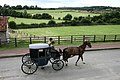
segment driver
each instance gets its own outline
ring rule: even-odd
[[[51,48],[55,48],[54,47],[55,42],[54,42],[53,38],[49,38],[48,44]]]

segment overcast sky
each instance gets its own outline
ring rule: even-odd
[[[26,5],[31,6],[31,5],[35,6],[36,5],[43,8],[51,8],[66,7],[77,7],[92,6],[109,6],[116,7],[120,7],[120,0],[0,0],[0,5],[4,6],[2,5],[7,4],[11,6],[22,5],[22,6]]]

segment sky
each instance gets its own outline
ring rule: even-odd
[[[31,6],[31,5],[35,6],[36,4],[38,7],[45,8],[51,8],[66,7],[79,7],[94,6],[107,6],[116,7],[120,7],[120,0],[0,0],[0,5],[4,6],[2,5],[6,4],[12,6],[20,5],[24,6],[25,5]]]

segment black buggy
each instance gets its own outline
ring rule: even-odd
[[[21,70],[26,74],[32,74],[37,71],[38,66],[42,66],[41,67],[48,64],[49,60],[52,64],[52,68],[57,71],[62,69],[64,67],[64,63],[61,59],[60,61],[60,56],[61,56],[59,51],[56,50],[51,48],[50,46],[49,48],[49,45],[45,43],[40,43],[36,44],[31,44],[29,45],[29,49],[30,53],[26,54],[22,57],[22,63]]]

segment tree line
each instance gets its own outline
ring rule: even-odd
[[[8,16],[22,18],[26,18],[39,19],[52,19],[52,16],[47,13],[37,14],[31,14],[27,13],[27,12],[26,8],[23,12],[18,12],[13,9],[9,9],[1,7],[0,10],[0,16]]]
[[[12,6],[5,4],[3,5],[5,6],[1,6],[0,4],[0,8],[4,7],[3,8],[18,10],[25,9],[35,9],[42,10],[42,8],[37,6],[38,5],[32,6],[34,5],[29,6],[25,5],[24,6],[20,5]]]
[[[47,23],[33,24],[28,24],[30,25],[23,23],[22,23],[18,25],[15,25],[17,24],[13,21],[9,23],[10,27],[13,28],[28,28],[39,27],[43,27],[58,26],[73,26],[86,25],[101,24],[120,24],[120,12],[115,10],[116,11],[112,11],[108,13],[103,13],[98,16],[93,16],[92,18],[89,14],[87,17],[80,16],[78,17],[74,17],[70,14],[68,14],[61,18],[60,16],[58,19],[59,20],[64,20],[64,21],[60,23],[56,23],[56,21],[54,21],[54,17],[47,13],[37,14],[31,14],[27,13],[27,8],[25,8],[23,12],[18,12],[14,9],[9,8],[9,5],[4,5],[4,7],[0,6],[0,16],[9,16],[23,18],[38,19],[47,19],[51,20]],[[20,7],[20,5],[15,7],[19,8],[18,7],[20,8],[18,9],[22,9]]]
[[[24,9],[22,10],[26,9],[29,10],[27,9],[31,10],[35,9],[33,10],[43,10],[47,9],[52,10],[59,9],[63,9],[76,10],[80,10],[93,11],[97,11],[108,10],[112,10],[110,11],[116,10],[120,11],[120,7],[116,7],[106,6],[97,6],[83,7],[66,7],[52,8],[44,8],[38,7],[36,4],[35,6],[33,5],[29,6],[25,5],[24,6],[20,5],[12,6],[5,4],[3,5],[5,6],[1,6],[0,4],[0,8],[3,7],[9,9],[20,10]]]
[[[88,25],[100,25],[115,24],[120,24],[120,12],[114,11],[113,12],[101,14],[98,16],[94,16],[92,18],[89,14],[87,17],[80,16],[78,17],[74,17],[70,14],[65,15],[63,18],[61,18],[59,17],[58,19],[62,20],[60,19],[64,20],[64,21],[60,23],[55,23],[57,22],[53,19],[49,19],[51,20],[47,23],[33,24],[26,24],[22,23],[16,26],[16,23],[13,21],[9,22],[9,26],[12,28],[35,28],[46,27],[50,27],[65,26],[73,26]]]

